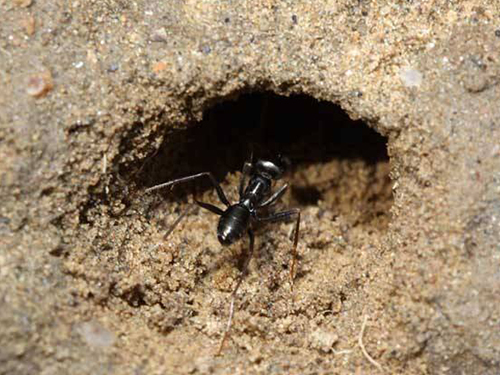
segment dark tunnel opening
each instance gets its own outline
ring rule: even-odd
[[[182,130],[172,130],[165,136],[165,140],[159,151],[144,167],[138,181],[144,188],[177,178],[205,171],[211,171],[219,182],[224,181],[228,175],[241,170],[243,164],[253,151],[254,159],[273,158],[279,153],[290,159],[292,166],[284,178],[291,186],[291,203],[300,207],[315,205],[332,210],[339,215],[344,215],[356,223],[368,224],[384,228],[388,223],[392,197],[391,182],[389,176],[389,158],[387,152],[387,139],[361,121],[353,121],[339,106],[304,95],[286,97],[268,93],[254,93],[239,96],[236,100],[220,103],[205,112],[203,120]],[[162,193],[162,198],[169,200],[185,199],[194,191],[204,191],[213,188],[208,180],[203,179]]]

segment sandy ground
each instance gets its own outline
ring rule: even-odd
[[[203,1],[74,1],[0,0],[0,374],[498,374],[500,370],[500,87],[500,8],[491,1]],[[292,290],[289,279],[292,222],[256,226],[256,248],[247,277],[239,290],[233,327],[221,356],[215,356],[228,317],[230,294],[239,278],[248,248],[247,238],[230,247],[221,247],[216,236],[217,216],[192,206],[193,196],[221,207],[208,181],[199,181],[145,195],[146,187],[189,174],[211,170],[232,201],[236,200],[241,167],[252,150],[258,159],[284,153],[293,165],[276,187],[287,181],[291,187],[276,208],[299,207],[302,213],[298,270]],[[164,234],[187,208],[189,213],[169,237]]]

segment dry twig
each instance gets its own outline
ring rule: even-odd
[[[367,324],[368,316],[366,315],[365,314],[364,318],[360,332],[358,338],[358,344],[363,354],[368,361],[376,367],[383,373],[383,369],[381,365],[370,356],[364,346],[363,341],[364,332]]]

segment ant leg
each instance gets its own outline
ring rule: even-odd
[[[183,211],[174,222],[167,231],[163,237],[164,240],[166,240],[173,231],[182,220],[185,217],[189,214],[193,207],[192,203],[191,205],[189,205],[187,209]]]
[[[270,197],[265,201],[258,206],[257,208],[262,208],[273,204],[282,197],[286,190],[288,186],[288,184],[285,184],[277,191]]]
[[[252,163],[250,162],[245,162],[242,169],[239,186],[239,192],[240,198],[242,197],[244,192],[244,188],[246,184],[246,178],[249,174],[251,170],[252,166]]]
[[[293,289],[293,285],[297,254],[297,250],[299,235],[300,222],[301,214],[300,209],[295,208],[287,211],[272,214],[271,216],[261,218],[255,215],[256,220],[260,222],[275,222],[284,221],[296,216],[296,222],[295,227],[294,240],[292,250],[292,260],[290,268],[290,280],[292,289]]]
[[[194,199],[196,203],[197,204],[201,207],[210,211],[220,216],[221,215],[223,214],[223,210],[211,204],[199,201],[195,199]]]
[[[174,230],[177,226],[191,211],[194,205],[190,204],[187,209],[183,211],[174,222],[167,231],[163,237],[164,240],[166,240]],[[196,204],[197,204],[201,207],[210,211],[216,214],[221,215],[223,214],[223,211],[217,207],[207,203],[198,201],[195,199]]]
[[[237,292],[247,272],[249,263],[252,257],[254,249],[254,234],[252,230],[248,228],[249,242],[249,253],[245,261],[241,275],[236,285],[236,286],[231,295],[231,299],[229,316],[224,335],[220,343],[218,350],[216,354],[217,356],[221,354],[223,348],[226,341],[229,336],[230,329],[232,324],[232,320],[234,315],[234,306]]]
[[[166,187],[172,187],[180,183],[190,181],[204,176],[208,176],[217,192],[219,198],[222,203],[229,207],[230,203],[220,185],[213,176],[211,172],[203,172],[197,174],[181,178],[175,179],[171,181],[162,184],[156,185],[145,190],[146,193],[160,189]]]
[[[251,152],[250,150],[250,155],[249,160],[244,163],[242,170],[242,172],[239,185],[239,192],[240,198],[243,196],[245,184],[246,184],[246,178],[250,173],[252,168],[253,154],[253,148],[254,147],[250,146]]]

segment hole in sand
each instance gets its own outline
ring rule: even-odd
[[[265,93],[240,95],[237,100],[220,103],[205,112],[203,120],[182,130],[172,131],[165,136],[165,141],[156,155],[147,162],[138,178],[138,183],[144,187],[150,186],[176,178],[204,171],[211,171],[219,181],[223,182],[233,172],[239,171],[253,149],[254,158],[264,158],[281,153],[291,160],[292,166],[284,178],[291,186],[291,205],[300,207],[316,205],[345,217],[354,223],[384,230],[389,221],[389,213],[392,202],[391,182],[389,176],[389,159],[386,146],[387,140],[362,121],[353,121],[339,106],[303,95],[286,97]],[[163,194],[166,200],[184,199],[195,190],[204,191],[211,189],[210,182],[203,180],[185,184]],[[235,200],[237,188],[233,181],[233,193],[228,194]]]

